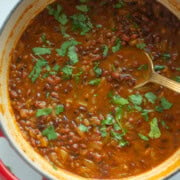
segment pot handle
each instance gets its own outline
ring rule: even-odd
[[[17,177],[14,176],[3,163],[0,159],[0,179],[3,180],[18,180]]]

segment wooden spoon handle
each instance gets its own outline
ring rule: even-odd
[[[150,81],[158,84],[168,88],[179,93],[180,93],[180,83],[176,82],[161,75],[155,72],[153,72],[151,77]]]

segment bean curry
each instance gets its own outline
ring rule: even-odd
[[[46,159],[55,169],[62,168],[84,177],[93,178],[119,178],[133,176],[149,170],[161,163],[173,154],[180,146],[180,94],[153,83],[148,84],[141,88],[135,90],[134,86],[148,77],[148,62],[144,52],[149,53],[153,59],[155,71],[180,83],[180,39],[180,21],[161,5],[152,0],[145,1],[133,0],[58,0],[50,5],[34,18],[20,38],[15,49],[12,54],[9,76],[9,91],[11,103],[18,126],[24,136],[34,149]]]

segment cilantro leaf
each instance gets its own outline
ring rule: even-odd
[[[122,48],[121,40],[118,38],[115,43],[115,46],[112,47],[112,52],[114,53],[118,51]]]
[[[66,13],[65,15],[64,13],[60,15],[57,19],[57,21],[63,25],[66,25],[68,23],[68,19]]]
[[[153,118],[151,122],[150,123],[150,131],[148,135],[149,135],[149,137],[153,139],[158,138],[162,135],[161,134],[160,130],[158,126],[158,122],[157,118]]]
[[[103,69],[99,68],[99,63],[96,63],[93,69],[97,77],[100,77],[102,73],[102,70]]]
[[[72,75],[73,70],[71,66],[66,65],[66,67],[65,65],[62,69],[62,71],[64,74],[65,79],[70,79],[70,78]]]
[[[154,104],[157,98],[157,96],[155,94],[151,92],[147,92],[145,95],[146,98],[150,103]]]
[[[36,55],[44,55],[49,54],[47,55],[51,54],[51,49],[49,48],[36,47],[32,49],[33,53]]]
[[[125,4],[123,0],[119,0],[119,2],[114,5],[114,8],[121,8],[125,6]]]
[[[104,125],[112,125],[114,121],[114,117],[110,114],[108,114],[104,120],[102,120],[101,124]]]
[[[60,65],[56,64],[57,65],[54,65],[53,69],[56,73],[57,72],[60,70]]]
[[[149,120],[148,114],[149,112],[153,112],[153,110],[143,109],[141,113],[142,117],[143,116],[146,122],[147,121]]]
[[[164,96],[162,99],[161,97],[160,103],[161,101],[161,105],[164,110],[170,109],[173,105],[173,104],[168,101]]]
[[[123,111],[121,107],[116,107],[115,110],[115,118],[116,120],[120,120],[121,119],[123,115]],[[118,122],[118,124],[119,124],[119,123]]]
[[[106,126],[102,126],[99,130],[101,134],[102,137],[106,137],[107,135]]]
[[[154,68],[155,71],[160,71],[164,69],[165,69],[166,66],[162,65],[155,65]]]
[[[102,46],[103,50],[103,57],[105,57],[109,54],[108,53],[109,50],[107,45],[104,45]]]
[[[90,82],[89,80],[89,85],[100,85],[98,84],[102,81],[101,80],[100,78],[98,78],[91,80]]]
[[[118,95],[113,95],[112,97],[112,101],[114,104],[121,105],[125,105],[129,104],[129,101],[126,99]]]
[[[146,48],[146,44],[144,43],[139,43],[135,45],[137,46],[136,47],[143,50]]]
[[[62,105],[58,105],[55,107],[55,111],[56,115],[58,115],[63,112],[64,112],[64,106]]]
[[[57,133],[55,131],[54,126],[50,125],[52,126],[47,127],[46,129],[42,131],[42,135],[47,137],[49,141],[50,140],[56,140],[57,138]]]
[[[47,7],[49,15],[55,16],[54,17],[57,21],[63,25],[67,24],[68,20],[67,16],[63,13],[61,15],[62,7],[58,4],[55,10],[52,6],[49,6]]]
[[[166,122],[162,120],[161,119],[161,124],[164,128],[169,129],[169,126],[167,126]]]
[[[36,117],[39,117],[48,115],[52,113],[52,109],[50,108],[45,108],[43,109],[38,109],[36,113]]]
[[[167,60],[171,58],[171,55],[168,53],[164,53],[161,55],[163,59]]]
[[[117,133],[112,130],[111,131],[111,136],[117,141],[118,141],[120,147],[123,147],[129,144],[126,140],[124,140],[123,136],[125,135],[123,134]]]
[[[84,35],[90,31],[93,27],[93,26],[88,16],[87,16],[83,14],[76,14],[72,16],[71,16],[73,28],[73,30],[78,30],[82,31],[80,33],[80,35]]]
[[[71,46],[70,48],[69,46],[68,53],[68,57],[70,58],[70,62],[72,65],[76,64],[79,60],[76,50],[76,47],[75,46]]]
[[[141,139],[145,141],[149,141],[149,138],[146,136],[140,133],[138,133],[138,135]]]
[[[175,76],[173,79],[178,82],[180,82],[180,76]]]
[[[85,3],[89,1],[87,0],[80,0],[81,3]]]
[[[86,125],[80,124],[78,128],[79,128],[79,130],[83,132],[87,132],[88,131],[88,127],[84,126]]]
[[[163,110],[163,107],[159,106],[156,106],[155,109],[157,112],[163,112],[164,108]]]
[[[32,82],[35,82],[36,80],[40,75],[43,67],[47,65],[48,63],[46,60],[42,59],[38,59],[34,67],[33,68],[33,69],[29,75],[28,77],[30,78]]]
[[[78,5],[77,4],[76,9],[83,12],[88,12],[89,10],[88,6],[86,5]]]
[[[80,44],[80,43],[73,39],[71,40],[66,41],[62,44],[60,49],[56,49],[56,52],[59,54],[57,55],[64,56],[65,56],[68,50],[71,46],[75,46],[79,44]]]
[[[142,103],[143,98],[142,95],[136,94],[132,95],[131,96],[130,94],[129,99],[134,105],[141,105]]]
[[[60,14],[62,10],[62,6],[58,4],[55,10],[52,6],[48,5],[50,6],[47,6],[47,8],[49,15],[53,15],[55,18],[56,20]]]
[[[68,29],[64,26],[60,26],[61,34],[62,34],[64,38],[69,38],[70,36],[70,35],[66,33],[66,29]]]

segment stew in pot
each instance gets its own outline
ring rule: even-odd
[[[34,149],[52,164],[52,168],[62,168],[84,177],[93,178],[120,178],[139,174],[151,169],[164,161],[174,153],[180,146],[180,94],[167,89],[161,86],[151,83],[139,89],[134,89],[135,85],[147,78],[149,69],[147,59],[144,52],[151,54],[157,72],[180,83],[180,33],[179,29],[180,23],[169,11],[155,1],[125,0],[58,0],[34,18],[20,38],[12,55],[9,74],[9,91],[11,103],[18,126],[24,136]]]

